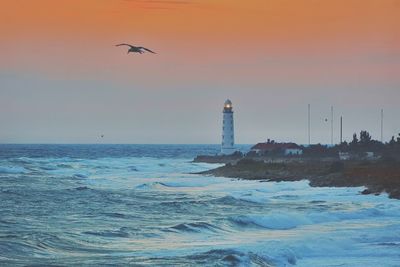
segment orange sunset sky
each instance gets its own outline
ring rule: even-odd
[[[307,103],[312,105],[312,142],[326,143],[330,141],[329,128],[324,119],[329,116],[330,106],[335,106],[335,140],[338,139],[338,117],[344,116],[345,138],[350,139],[353,132],[365,129],[370,131],[375,138],[380,138],[380,108],[385,109],[385,140],[400,132],[400,6],[400,0],[253,0],[249,1],[223,0],[81,0],[38,0],[32,1],[0,0],[0,143],[97,143],[99,134],[106,135],[101,142],[116,143],[220,143],[222,103],[229,97],[235,107],[236,143],[253,143],[271,138],[281,141],[307,142]],[[145,46],[158,54],[126,54],[126,47],[114,47],[122,42]]]

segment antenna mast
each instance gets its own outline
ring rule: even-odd
[[[381,141],[383,144],[383,127],[384,123],[383,125],[384,115],[384,111],[385,110],[381,109]]]
[[[340,144],[344,143],[343,142],[343,118],[341,115],[340,120]]]
[[[310,115],[311,117],[310,112],[310,104],[308,104],[308,142],[309,146],[311,144],[311,140],[310,131],[311,130],[310,127],[311,126],[310,123]]]
[[[333,117],[334,115],[333,106],[331,106],[331,144],[333,147],[333,123],[334,117]]]

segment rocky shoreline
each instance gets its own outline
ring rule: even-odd
[[[199,155],[195,158],[194,158],[193,162],[213,163],[222,163],[226,164],[231,163],[235,163],[244,157],[244,155],[240,152],[236,152],[230,155]]]
[[[367,188],[361,194],[379,194],[385,192],[392,198],[400,199],[400,162],[379,160],[375,161],[332,161],[310,160],[272,161],[268,162],[245,158],[234,162],[229,162],[221,167],[199,173],[205,175],[253,180],[282,181],[296,181],[306,179],[310,181],[310,185],[316,187],[356,187],[363,186]]]

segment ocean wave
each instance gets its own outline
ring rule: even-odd
[[[40,170],[49,171],[54,171],[59,169],[55,166],[40,166],[39,168]]]
[[[126,214],[115,212],[105,212],[107,213],[102,213],[102,215],[109,217],[122,219],[131,218],[132,216]]]
[[[226,263],[235,264],[235,265],[241,263],[245,255],[246,254],[239,251],[231,249],[214,249],[202,253],[198,253],[189,256],[187,257],[193,260],[208,262],[210,261],[215,262],[222,261]]]
[[[42,249],[36,245],[35,245],[30,242],[23,240],[15,241],[8,240],[4,241],[0,241],[0,248],[1,254],[5,256],[6,254],[9,259],[14,259],[20,257],[32,257],[34,256],[43,255]]]
[[[1,189],[0,191],[2,194],[6,194],[18,196],[24,196],[25,194],[26,193],[22,190],[20,190],[13,188],[3,188],[5,189]]]
[[[194,187],[203,186],[204,184],[200,182],[184,181],[180,182],[154,182],[141,184],[135,187],[135,189],[139,189],[144,190],[154,189],[163,187],[172,188],[190,187]]]
[[[252,252],[244,252],[234,249],[214,249],[206,252],[194,254],[186,257],[189,259],[194,261],[198,264],[209,266],[255,266],[270,267],[275,266],[275,262],[272,258]]]
[[[230,217],[229,220],[235,224],[244,227],[253,226],[271,229],[276,230],[283,230],[292,229],[302,225],[310,224],[312,222],[306,218],[299,215],[289,214],[271,214],[267,216],[265,215],[243,215]]]
[[[256,199],[248,197],[242,196],[244,197],[235,197],[231,195],[227,195],[229,196],[226,196],[211,200],[210,202],[213,204],[231,205],[234,206],[240,206],[247,205],[245,206],[252,205],[256,205],[260,204],[259,199]]]
[[[94,231],[86,231],[82,233],[84,234],[91,235],[95,236],[113,238],[126,238],[130,237],[130,234],[122,229],[118,229],[120,230],[112,230]]]
[[[75,174],[71,177],[76,178],[82,178],[80,179],[88,178],[88,176],[84,174],[81,174],[77,173]]]
[[[57,167],[60,168],[73,169],[74,167],[73,166],[69,164],[61,163],[62,164],[57,164]]]
[[[61,235],[50,232],[32,232],[28,233],[25,233],[16,237],[8,236],[7,237],[3,236],[0,242],[0,251],[14,261],[17,259],[26,259],[39,258],[43,260],[54,257],[56,255],[72,253],[82,253],[86,252],[95,253],[102,253],[106,252],[102,249],[90,246],[86,246],[85,244],[65,235]],[[41,262],[41,266],[50,266]],[[4,240],[6,238],[9,240]]]
[[[181,181],[177,181],[171,182],[173,181],[165,182],[160,182],[158,183],[166,187],[178,188],[189,187],[202,187],[207,185],[210,183],[195,179],[182,179]]]
[[[377,243],[377,245],[381,246],[385,246],[394,247],[392,246],[396,247],[400,247],[400,242],[380,242],[382,243]]]
[[[160,182],[153,182],[151,183],[144,183],[136,186],[135,189],[142,190],[148,190],[158,188],[161,186],[165,186],[166,185]]]
[[[34,159],[26,157],[20,157],[18,158],[12,158],[11,157],[10,162],[21,164],[29,164],[34,162]]]
[[[355,220],[362,220],[374,218],[378,217],[383,218],[381,217],[391,216],[391,214],[384,212],[374,208],[366,208],[353,211],[333,211],[317,212],[313,212],[308,215],[313,224],[321,223],[338,222],[342,221]]]
[[[85,186],[79,186],[81,187],[76,187],[75,190],[80,191],[87,190],[91,189],[89,187]]]
[[[212,224],[205,222],[197,222],[193,223],[183,223],[167,228],[166,231],[181,232],[199,233],[208,232],[214,232],[222,231],[223,229]]]
[[[159,257],[153,257],[145,259],[139,259],[134,262],[139,263],[144,265],[155,266],[203,266],[207,267],[222,266],[251,266],[268,267],[277,266],[277,261],[268,256],[252,252],[229,248],[223,248],[219,249],[213,249],[203,252],[198,252],[187,255]],[[286,264],[282,264],[278,266],[288,266],[288,260]]]
[[[282,194],[284,195],[280,195],[271,197],[273,199],[282,200],[280,199],[287,200],[296,200],[302,198],[298,195],[290,194]]]
[[[0,174],[23,174],[28,172],[28,170],[23,167],[18,166],[2,167],[0,165]]]
[[[286,230],[295,228],[301,226],[313,224],[318,224],[354,220],[360,220],[379,217],[380,218],[387,216],[394,216],[389,212],[385,213],[374,208],[369,208],[367,209],[361,209],[357,211],[340,211],[314,212],[306,214],[302,213],[295,213],[291,212],[287,213],[272,213],[264,215],[242,215],[229,217],[229,221],[242,227],[254,226],[259,227],[276,230]]]
[[[262,204],[269,202],[270,198],[269,194],[261,193],[257,191],[248,191],[250,192],[242,193],[235,193],[230,195],[233,197],[239,200],[253,203]]]
[[[139,171],[137,167],[133,166],[130,166],[129,165],[128,170],[134,172],[138,172]]]

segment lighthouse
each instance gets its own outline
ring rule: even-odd
[[[221,154],[226,155],[232,154],[235,152],[234,145],[234,127],[233,116],[232,103],[229,99],[225,101],[223,111],[223,116],[222,135]]]

